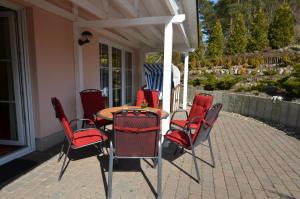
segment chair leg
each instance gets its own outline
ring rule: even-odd
[[[63,156],[63,151],[65,142],[65,138],[64,140],[58,157],[58,163],[60,161]]]
[[[158,151],[158,160],[157,165],[158,163],[157,167],[158,171],[157,184],[157,199],[161,199],[162,197],[161,192],[162,194],[162,151],[161,140],[161,136],[159,140]]]
[[[208,140],[209,146],[211,155],[212,163],[213,167],[215,167],[215,161],[213,153],[212,146],[210,138],[210,137],[209,135]]]
[[[60,181],[62,177],[62,175],[64,171],[65,163],[69,153],[71,146],[71,142],[68,147],[67,152],[65,155],[63,163],[61,169],[58,180]]]
[[[112,185],[113,165],[114,158],[113,157],[113,152],[112,143],[110,143],[109,161],[109,166],[108,181],[108,189],[107,198],[110,199],[112,198]]]
[[[175,150],[173,154],[174,157],[177,153],[179,146],[176,146]]]
[[[195,166],[196,173],[197,175],[198,183],[200,183],[200,177],[198,167],[195,153],[194,148],[193,144],[191,148],[192,148],[192,153]]]

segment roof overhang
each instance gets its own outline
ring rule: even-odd
[[[197,48],[198,44],[197,37],[197,22],[196,1],[192,0],[112,0],[108,1],[88,0],[72,0],[66,1],[50,0],[46,1],[42,0],[23,0],[43,9],[65,18],[74,22],[75,26],[82,29],[91,29],[96,32],[115,41],[126,45],[135,49],[143,49],[146,51],[163,51],[164,41],[164,24],[171,22],[174,24],[173,45],[173,50],[186,51],[190,49]]]

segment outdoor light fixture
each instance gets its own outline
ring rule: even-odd
[[[83,31],[81,34],[81,36],[78,41],[79,45],[82,45],[86,43],[89,43],[91,38],[93,37],[91,36],[93,36],[91,32],[87,31]]]

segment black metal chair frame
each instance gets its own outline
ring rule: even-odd
[[[95,125],[93,121],[89,119],[84,118],[82,119],[74,119],[69,122],[70,125],[70,127],[73,122],[83,121],[82,122],[88,121],[92,123],[94,127],[95,128],[81,128],[74,131],[71,139],[67,136],[66,131],[65,133],[65,137],[58,157],[58,161],[59,163],[64,154],[63,153],[65,145],[66,139],[68,143],[67,151],[66,151],[63,163],[61,169],[58,179],[58,181],[60,181],[62,177],[64,170],[66,162],[66,160],[69,155],[70,149],[76,150],[82,148],[92,145],[93,145],[99,150],[103,153],[102,146],[103,140],[101,141],[93,142],[89,144],[78,147],[73,146],[72,144],[74,139],[74,135],[77,133],[91,129],[95,129],[98,130]],[[65,129],[64,125],[60,122],[61,125],[64,131],[65,131]],[[53,97],[51,100],[54,107],[55,105],[53,101],[54,100]],[[100,143],[100,147],[99,148],[95,145]],[[70,157],[69,160],[71,160]]]
[[[200,131],[197,136],[195,143],[193,145],[192,138],[192,132],[190,126],[193,122],[195,119],[199,119],[201,117],[197,116],[193,117],[186,126],[186,128],[180,129],[183,132],[188,136],[192,152],[193,159],[195,166],[196,173],[198,181],[199,184],[200,180],[200,176],[196,158],[195,149],[196,146],[200,144],[201,144],[207,140],[209,145],[210,153],[212,161],[212,166],[215,167],[215,162],[210,136],[210,132],[212,128],[214,123],[218,117],[220,111],[222,107],[222,104],[218,103],[214,105],[208,110],[204,119],[202,119],[202,125],[200,129],[198,130]],[[209,113],[209,112],[215,110],[213,109],[220,108],[216,111],[218,111],[213,122],[211,122],[211,123],[206,120],[205,119]],[[201,136],[201,131],[203,127],[204,130],[208,129],[207,135],[204,139],[197,142],[199,136]],[[174,130],[175,129],[171,129],[167,131],[166,135],[170,132]],[[177,152],[177,147],[176,150]]]
[[[109,161],[109,165],[108,184],[108,191],[107,198],[110,199],[112,198],[112,184],[113,166],[113,162],[115,159],[119,159],[123,158],[128,159],[154,159],[156,163],[156,166],[158,170],[157,185],[157,199],[161,199],[162,187],[161,177],[162,175],[162,152],[161,145],[162,147],[161,139],[162,135],[161,135],[160,131],[157,131],[158,137],[158,152],[157,156],[151,156],[147,157],[135,156],[136,157],[128,156],[118,156],[114,155],[115,151],[115,149],[114,145],[112,139],[110,142]],[[129,109],[125,111],[145,111],[146,110],[138,109]],[[115,119],[115,115],[119,113],[124,111],[125,110],[122,110],[115,113],[114,114],[114,121]],[[158,124],[160,124],[160,117],[158,117]],[[116,135],[115,130],[114,129],[114,139]]]

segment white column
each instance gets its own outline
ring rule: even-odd
[[[173,35],[173,31],[172,22],[167,23],[169,24],[165,24],[164,37],[164,57],[163,86],[163,110],[169,113],[170,113],[170,105],[171,85],[171,78],[172,66],[171,68],[172,60],[172,53]],[[169,129],[170,117],[170,116],[162,120],[162,134],[164,135],[167,131]]]
[[[83,116],[83,111],[81,103],[80,95],[80,91],[84,90],[83,89],[83,64],[82,51],[82,47],[78,45],[78,40],[80,36],[79,28],[77,26],[75,22],[73,22],[73,38],[74,44],[73,42],[74,48],[74,56],[75,76],[75,80],[76,88],[75,92],[76,112],[76,118],[82,118]],[[75,5],[73,8],[73,12],[75,16],[78,16],[78,9]]]
[[[188,79],[188,67],[189,57],[189,53],[187,52],[185,52],[184,67],[184,80],[183,95],[183,109],[186,109],[187,107],[187,95]]]

